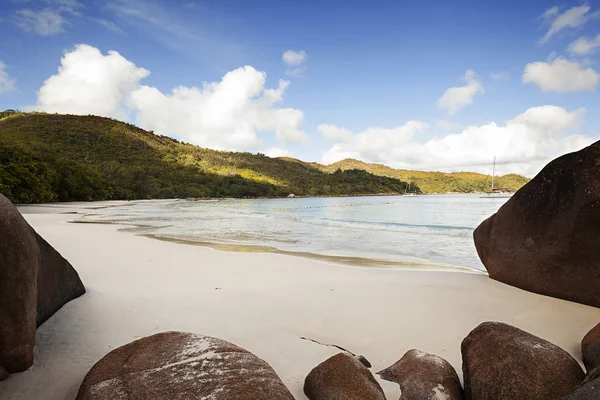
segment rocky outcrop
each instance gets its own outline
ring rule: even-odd
[[[476,328],[463,340],[461,348],[463,363],[464,391],[466,400],[493,400],[500,399],[523,400],[557,400],[562,399],[584,380],[584,374],[578,363],[568,353],[551,343],[507,324],[487,321]]]
[[[0,195],[0,322],[0,370],[4,370],[3,376],[7,377],[8,373],[21,372],[30,367],[33,362],[33,350],[35,342],[37,290],[37,273],[41,257],[36,238],[31,229],[19,212],[5,197]]]
[[[35,343],[35,329],[69,301],[85,293],[85,289],[77,273],[67,261],[30,227],[11,202],[0,194],[0,322],[0,380],[5,379],[10,373],[21,372],[29,368],[33,362],[33,350]]]
[[[267,363],[251,353],[229,342],[211,337],[181,332],[165,332],[146,337],[113,350],[95,364],[86,376],[80,388],[76,400],[148,399],[159,400],[175,399],[180,400],[204,399],[219,400],[293,400],[292,396],[275,372]]]
[[[581,385],[578,386],[572,393],[567,396],[564,400],[589,400],[600,399],[600,368],[598,368],[591,372],[590,372]]]
[[[473,234],[477,251],[491,278],[529,291],[590,305],[600,307],[600,141],[582,150],[565,155],[551,162],[535,177],[508,200],[496,213],[479,225]]]
[[[39,327],[42,324],[64,305],[73,299],[85,294],[86,290],[75,269],[51,246],[40,236],[34,232],[36,237],[38,246],[40,250],[40,262],[37,277],[36,325]]]
[[[377,373],[383,379],[398,383],[401,389],[401,395],[400,400],[427,400],[432,399],[459,400],[463,400],[463,390],[456,372],[452,366],[443,358],[414,349],[409,351],[399,360],[391,366]]]
[[[385,400],[385,396],[382,389],[371,373],[357,358],[345,353],[339,353],[320,364],[311,371],[305,379],[304,392],[310,400],[336,400],[340,399],[349,400]]]

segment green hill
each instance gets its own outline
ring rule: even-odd
[[[469,193],[486,191],[490,191],[491,180],[490,176],[472,172],[456,172],[450,173],[395,169],[389,167],[381,164],[371,164],[353,159],[346,159],[322,168],[324,172],[331,172],[339,169],[343,171],[355,169],[363,170],[379,176],[384,176],[399,179],[406,182],[410,182],[412,188],[417,188],[420,192],[428,194],[439,193]],[[500,187],[513,190],[517,190],[527,183],[529,179],[519,175],[513,174],[495,177],[495,187]]]
[[[274,158],[243,152],[224,152],[202,148],[149,132],[123,122],[101,117],[19,112],[8,110],[0,113],[0,191],[14,202],[29,203],[55,201],[203,197],[265,197],[286,196],[291,193],[298,195],[357,195],[387,193],[403,193],[410,178],[412,187],[424,193],[443,192],[470,192],[482,190],[486,179],[484,175],[468,173],[451,174],[396,170],[380,165],[347,160],[328,166],[287,158]],[[516,189],[526,182],[525,178],[514,175],[501,178],[500,185]]]
[[[129,124],[106,118],[93,116],[81,116],[5,111],[0,114],[0,191],[12,201],[28,203],[54,201],[199,197],[227,197],[286,196],[291,193],[298,195],[349,195],[387,193],[403,193],[407,184],[395,178],[376,176],[364,171],[352,170],[329,173],[304,163],[239,152],[224,152],[202,148],[151,133]]]

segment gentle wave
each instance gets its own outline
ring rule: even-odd
[[[347,220],[324,218],[299,218],[286,216],[288,217],[279,217],[285,219],[316,225],[330,226],[344,228],[358,229],[378,231],[389,231],[403,233],[407,233],[431,235],[443,235],[465,237],[471,236],[474,228],[459,226],[435,225],[402,223],[390,222]]]
[[[423,196],[408,201],[372,198],[349,199],[331,198],[274,199],[243,200],[146,202],[127,206],[95,210],[85,217],[86,222],[114,223],[145,227],[142,233],[222,246],[264,246],[287,252],[325,255],[334,254],[356,261],[352,256],[381,260],[415,258],[411,262],[438,263],[464,266],[479,269],[483,268],[473,244],[472,234],[475,226],[495,212],[503,203],[483,200],[476,196]]]
[[[328,221],[343,222],[361,224],[383,226],[388,226],[416,228],[426,228],[434,230],[465,230],[472,231],[475,229],[474,227],[456,226],[447,225],[419,224],[402,223],[394,222],[370,221],[346,220],[326,218],[322,219]]]
[[[420,260],[410,259],[405,260],[397,259],[384,259],[354,256],[332,255],[298,251],[288,251],[269,246],[252,245],[233,243],[226,243],[204,242],[196,238],[185,235],[172,235],[143,233],[142,236],[165,241],[169,241],[184,244],[195,245],[212,248],[216,250],[237,252],[260,253],[271,253],[280,254],[312,259],[344,265],[359,267],[396,268],[422,270],[422,269],[431,270],[464,272],[481,274],[486,272],[480,269],[472,267]]]

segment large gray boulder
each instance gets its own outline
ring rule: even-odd
[[[525,290],[585,304],[600,307],[600,141],[580,151],[564,155],[551,162],[535,177],[515,194],[493,215],[478,226],[474,233],[474,239],[478,254],[491,278]]]
[[[391,366],[379,372],[378,375],[383,379],[398,383],[401,389],[401,395],[400,400],[434,400],[438,399],[451,400],[463,400],[463,391],[457,374],[454,368],[444,359],[438,356],[420,351],[413,348],[403,355],[403,357]]]
[[[267,363],[251,353],[231,343],[217,338],[181,332],[165,332],[143,338],[113,350],[95,364],[86,376],[75,400],[151,399],[156,400],[196,400],[200,399],[221,400],[293,400],[292,396],[275,372]]]
[[[507,324],[495,322],[484,322],[476,328],[463,340],[461,348],[463,363],[464,391],[466,400],[496,400],[500,399],[523,400],[561,400],[583,381],[585,376],[577,361],[570,356],[566,351],[547,341]]]
[[[345,353],[339,353],[320,364],[311,371],[305,379],[304,392],[310,400],[385,400],[384,392],[369,370],[358,358]]]
[[[85,289],[77,273],[66,260],[32,229],[11,202],[0,194],[0,372],[0,380],[5,379],[9,374],[24,371],[33,364],[33,351],[35,343],[35,330],[66,303],[84,294]]]

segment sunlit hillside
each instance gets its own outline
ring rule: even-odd
[[[405,192],[409,181],[412,189],[423,193],[476,192],[485,190],[488,177],[472,173],[445,173],[397,170],[382,165],[346,160],[328,166],[287,158],[271,158],[264,155],[244,152],[225,152],[202,148],[152,133],[123,122],[97,116],[82,116],[6,111],[0,114],[0,191],[15,202],[35,202],[85,200],[201,197],[266,197],[287,196],[291,194],[307,196],[330,195],[357,195]],[[498,179],[498,185],[517,189],[527,182],[526,178],[515,175],[508,175]]]

